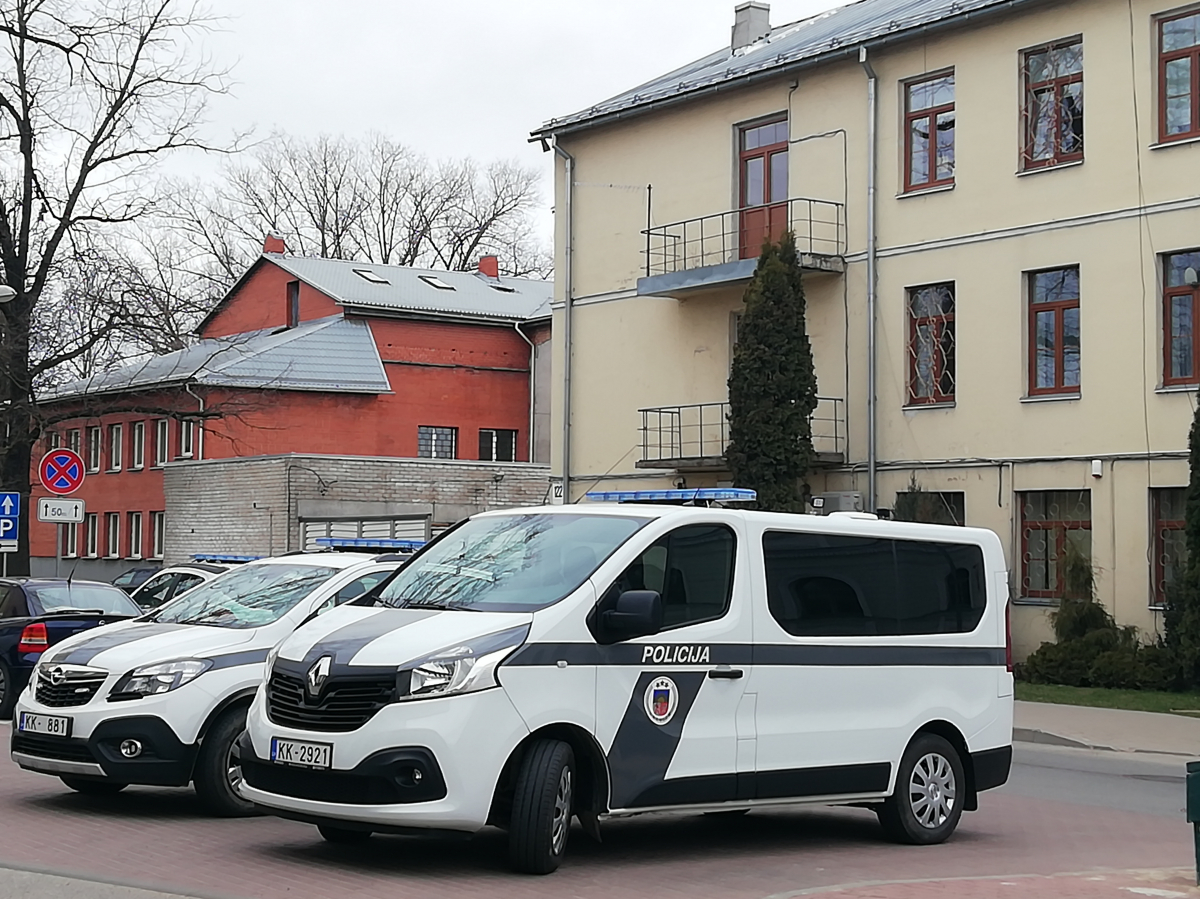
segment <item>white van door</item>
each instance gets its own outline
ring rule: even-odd
[[[748,575],[738,534],[724,523],[696,523],[676,528],[654,542],[604,592],[596,609],[602,610],[626,590],[655,590],[662,596],[664,624],[660,633],[600,647],[597,681],[597,735],[607,752],[611,778],[609,806],[612,810],[731,801],[739,798],[739,771],[748,782],[753,775],[753,708],[744,704],[745,685],[749,679],[752,630]]]

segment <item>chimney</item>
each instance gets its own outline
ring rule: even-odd
[[[753,43],[770,32],[771,28],[769,20],[770,4],[756,0],[749,0],[735,6],[735,22],[732,29],[731,51],[735,52]]]
[[[286,253],[286,245],[283,237],[281,233],[275,230],[271,230],[266,235],[264,242],[263,252],[266,254],[277,254],[282,255]]]
[[[479,257],[478,266],[478,275],[492,279],[499,279],[498,262],[498,257],[494,255],[487,255]]]

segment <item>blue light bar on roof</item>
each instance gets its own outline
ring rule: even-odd
[[[265,557],[258,555],[248,555],[205,553],[192,554],[193,561],[202,562],[229,563],[241,563],[254,561]]]
[[[756,500],[756,491],[742,488],[690,488],[685,489],[630,490],[626,491],[593,491],[585,494],[586,499],[597,502],[667,502],[671,503],[715,501],[734,502],[751,502]]]
[[[349,549],[386,549],[413,552],[423,547],[427,541],[414,539],[366,538],[346,538],[318,537],[315,542],[319,547],[330,549],[338,548]]]

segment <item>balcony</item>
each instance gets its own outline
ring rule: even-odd
[[[729,470],[724,457],[729,439],[728,402],[721,402],[647,408],[641,410],[641,459],[634,464],[641,469],[668,469],[689,472],[712,472]],[[847,434],[845,402],[842,398],[818,397],[818,403],[811,420],[816,465],[824,467],[845,464]]]
[[[810,272],[843,273],[846,247],[845,207],[842,203],[804,198],[794,198],[782,203],[729,211],[644,229],[645,276],[638,279],[638,295],[669,296],[682,299],[700,292],[748,281],[753,274],[764,239],[778,239],[789,228],[795,235],[803,269]]]

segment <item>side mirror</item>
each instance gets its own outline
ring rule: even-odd
[[[617,599],[614,608],[603,612],[601,616],[602,625],[606,633],[615,640],[621,640],[655,634],[661,630],[663,622],[662,600],[659,592],[651,590],[632,590],[623,592]]]

